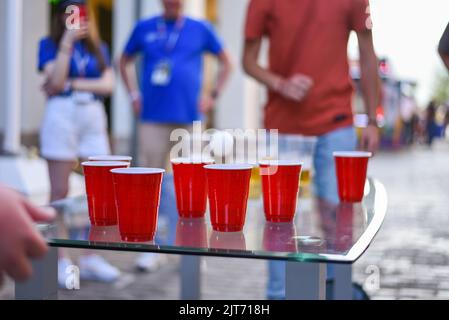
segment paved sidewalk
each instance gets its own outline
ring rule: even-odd
[[[380,289],[371,292],[371,296],[375,299],[449,299],[449,152],[449,142],[439,141],[432,149],[422,146],[415,147],[411,150],[381,155],[372,162],[371,173],[385,183],[389,197],[388,213],[384,224],[374,243],[357,263],[355,267],[355,279],[362,283],[370,278],[371,271],[378,269],[380,273]]]
[[[389,195],[389,209],[385,223],[373,244],[366,253],[354,266],[354,280],[365,286],[373,299],[449,299],[449,143],[439,141],[432,150],[419,146],[398,152],[383,153],[375,157],[370,164],[370,174],[376,177],[385,184]],[[179,281],[177,275],[178,257],[172,256],[162,270],[151,274],[134,273],[132,265],[137,254],[125,253],[118,254],[107,252],[106,256],[122,269],[124,275],[118,283],[107,285],[96,283],[82,283],[82,290],[73,292],[60,291],[60,299],[178,299]],[[265,261],[215,258],[206,258],[203,267],[203,299],[263,299],[266,279],[266,265]],[[10,282],[0,293],[0,299],[12,299],[12,286]]]

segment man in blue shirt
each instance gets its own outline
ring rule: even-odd
[[[140,117],[141,123],[139,127],[140,135],[140,151],[142,165],[165,167],[170,145],[169,136],[173,129],[181,127],[191,128],[193,121],[202,120],[202,114],[208,112],[215,104],[230,74],[231,66],[229,57],[223,48],[222,43],[209,23],[183,16],[182,11],[183,0],[162,0],[164,11],[163,15],[140,21],[135,28],[127,44],[120,61],[121,73],[128,91],[135,114]],[[212,91],[201,97],[203,68],[203,57],[204,53],[210,53],[217,57],[220,64],[220,69],[217,80]],[[138,87],[135,74],[130,66],[133,66],[137,54],[143,54],[143,62],[141,76],[141,91]]]
[[[231,73],[231,64],[229,56],[224,49],[222,43],[209,23],[187,17],[182,14],[183,0],[161,0],[164,11],[162,15],[140,21],[133,31],[120,60],[120,71],[125,84],[136,116],[140,118],[139,131],[139,161],[142,166],[165,168],[170,150],[174,143],[169,141],[171,132],[179,127],[192,131],[194,121],[202,120],[202,116],[213,108]],[[211,92],[202,94],[203,76],[203,57],[206,52],[216,56],[219,63],[219,70]],[[174,204],[173,186],[170,176],[164,176],[160,212],[173,218]],[[141,74],[140,91],[135,71],[135,56],[142,54],[143,60]],[[147,269],[145,261],[137,264],[142,269]],[[173,241],[173,232],[169,232],[169,242]],[[176,221],[170,221],[169,231],[173,227]]]

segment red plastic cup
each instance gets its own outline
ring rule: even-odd
[[[116,200],[116,204],[120,234],[123,241],[132,242],[147,242],[153,240],[156,232],[162,180],[165,170],[153,168],[130,168],[126,169],[116,169],[112,171]]]
[[[175,244],[178,246],[189,247],[193,247],[208,248],[207,230],[207,226],[206,221],[204,218],[197,219],[185,218],[180,218],[177,223]]]
[[[207,200],[207,191],[206,174],[204,166],[213,163],[213,160],[198,160],[186,158],[178,158],[171,161],[173,169],[175,187],[177,208],[180,217],[185,218],[201,218],[205,216]]]
[[[367,173],[367,168],[369,159],[373,154],[369,152],[351,151],[353,152],[335,152],[334,155],[336,167],[336,172],[337,176],[339,197],[342,202],[361,202],[364,195],[364,189]]]
[[[132,157],[128,156],[114,155],[100,155],[96,156],[92,156],[87,159],[90,161],[113,161],[126,162],[130,164],[131,164],[132,160]]]
[[[124,162],[95,161],[97,162],[86,162],[82,163],[85,179],[90,221],[92,225],[99,226],[108,226],[117,224],[117,216],[112,178],[111,169],[120,168],[127,168],[130,164]]]
[[[260,163],[262,182],[264,209],[266,220],[270,222],[292,222],[294,218],[296,210],[300,179],[302,167],[302,163],[293,161],[271,160],[260,161]]]
[[[241,164],[217,164],[205,166],[207,178],[209,204],[210,206],[210,218],[212,226],[215,231],[228,232],[237,232],[242,231],[245,223],[247,205],[249,190],[250,177],[253,166]]]

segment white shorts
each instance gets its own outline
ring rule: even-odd
[[[107,124],[106,115],[103,104],[99,101],[93,101],[89,103],[81,105],[75,103],[71,97],[53,97],[48,100],[40,133],[41,151],[42,157],[48,160],[71,161],[79,158],[86,159],[90,156],[95,155],[102,154],[106,155],[110,153],[110,149],[107,132]]]

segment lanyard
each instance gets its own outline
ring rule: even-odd
[[[166,45],[165,47],[165,51],[167,54],[172,52],[174,48],[175,48],[180,36],[180,34],[183,28],[184,24],[184,18],[181,17],[177,19],[173,32],[172,31],[168,37],[167,36],[167,26],[163,17],[161,17],[158,21],[157,27],[158,31],[158,38],[160,39],[162,38],[167,39]]]
[[[86,76],[86,70],[89,63],[90,58],[89,54],[81,54],[81,52],[79,50],[75,49],[74,52],[74,58],[77,69],[80,77],[83,78]]]

